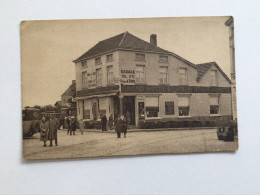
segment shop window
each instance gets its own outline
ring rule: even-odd
[[[95,64],[97,65],[102,64],[101,59],[101,57],[97,57],[99,58],[95,58]]]
[[[168,56],[159,56],[159,62],[166,63],[168,63]]]
[[[143,65],[136,65],[136,83],[144,83],[145,81],[145,66]]]
[[[165,115],[174,115],[174,102],[165,102]]]
[[[101,86],[102,84],[102,75],[101,68],[97,69],[96,70],[96,84],[97,86]]]
[[[135,56],[135,60],[141,61],[145,61],[145,54],[136,53]]]
[[[178,106],[179,116],[189,116],[190,109],[189,102],[189,97],[187,96],[182,96],[178,98]]]
[[[113,54],[108,54],[110,55],[106,55],[106,61],[108,62],[113,61]]]
[[[110,85],[114,83],[113,70],[113,66],[108,66],[107,69],[107,81],[108,85]]]
[[[159,107],[159,97],[145,97],[145,102],[146,114],[147,118],[156,117],[158,117]]]
[[[168,83],[168,67],[160,67],[160,77],[159,78],[160,84],[164,84]]]
[[[185,68],[179,68],[179,84],[182,85],[187,85],[187,69]]]
[[[85,89],[87,86],[87,71],[83,72],[82,73],[82,85]]]
[[[215,70],[211,70],[211,86],[216,86],[217,84],[217,71]]]
[[[83,119],[90,119],[90,110],[84,110],[83,113]]]
[[[81,68],[86,68],[87,66],[87,61],[82,61],[81,64]]]
[[[210,115],[216,115],[220,114],[219,98],[219,96],[210,96]]]

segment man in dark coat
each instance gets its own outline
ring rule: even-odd
[[[49,121],[49,133],[50,145],[48,146],[52,147],[52,141],[54,138],[55,142],[55,145],[58,146],[57,137],[57,132],[59,124],[59,122],[57,118],[55,118],[52,114],[51,117]]]
[[[67,117],[66,121],[68,129],[67,134],[68,135],[70,131],[70,135],[71,133],[71,120],[70,116],[68,117]]]
[[[107,131],[106,127],[107,125],[107,118],[105,114],[104,114],[101,119],[102,131],[103,133],[103,131]]]
[[[115,129],[117,134],[117,138],[120,138],[121,137],[121,133],[124,133],[124,137],[126,138],[127,128],[127,122],[125,120],[123,115],[121,115],[121,117],[117,120],[116,125],[116,129]]]

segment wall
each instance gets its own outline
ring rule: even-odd
[[[108,53],[97,57],[101,57],[101,60],[102,64],[100,65],[95,65],[95,57],[87,60],[87,66],[86,68],[82,68],[81,66],[81,62],[77,62],[75,65],[76,73],[76,90],[79,91],[83,89],[82,82],[82,72],[88,71],[87,72],[91,75],[94,80],[96,79],[96,74],[95,76],[96,69],[101,68],[102,72],[102,87],[107,86],[107,66],[113,65],[114,75],[113,73],[114,78],[119,78],[119,53],[118,51],[114,51],[116,52]],[[106,61],[106,55],[108,55],[109,54],[113,54],[113,61],[107,62]],[[96,86],[92,87],[88,87],[91,88],[95,88]],[[89,75],[88,78],[90,77]]]
[[[145,61],[139,61],[135,60],[135,54],[140,52],[126,51],[119,51],[119,61],[120,69],[123,70],[135,70],[137,64],[138,65],[145,65],[145,83],[151,85],[158,85],[159,83],[159,68],[160,66],[164,66],[168,67],[168,84],[173,85],[179,85],[179,81],[178,68],[187,68],[188,85],[197,85],[197,69],[172,56],[168,55],[168,63],[163,63],[159,62],[159,58],[160,54],[149,53],[145,53]]]
[[[215,65],[213,65],[205,74],[198,83],[197,85],[202,86],[210,86],[211,80],[211,74],[210,76],[211,70],[216,70],[217,72],[217,86],[222,87],[229,87],[231,86],[227,79],[225,78],[221,72],[217,69]]]

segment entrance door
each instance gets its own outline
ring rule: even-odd
[[[135,96],[124,96],[123,101],[123,112],[124,116],[128,118],[129,125],[135,125]]]

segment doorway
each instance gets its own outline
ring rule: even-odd
[[[126,115],[126,117],[130,119],[128,119],[129,125],[135,125],[135,96],[124,96],[123,101],[123,113],[125,117]]]

